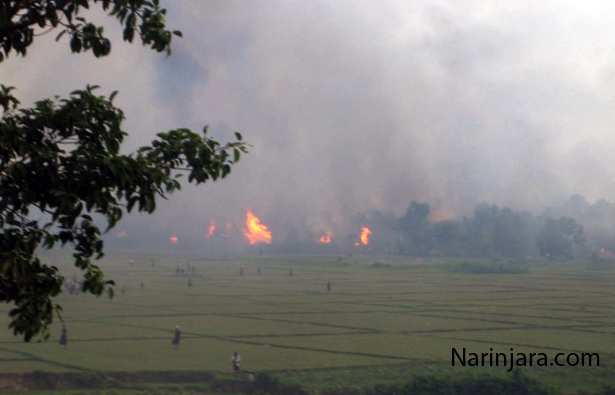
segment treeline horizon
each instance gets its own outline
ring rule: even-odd
[[[371,218],[380,219],[373,222],[381,232],[375,229],[372,247],[376,250],[387,250],[393,253],[410,256],[477,257],[539,258],[557,260],[611,258],[610,252],[615,250],[615,204],[604,199],[589,204],[586,198],[580,195],[573,195],[559,206],[546,208],[541,214],[535,214],[528,210],[516,210],[509,207],[484,202],[477,204],[471,215],[458,218],[439,221],[430,221],[431,205],[427,202],[412,201],[402,216],[381,221],[388,216],[378,212],[372,213]],[[392,231],[393,235],[387,233]]]
[[[179,244],[170,244],[168,235],[148,233],[147,237],[128,237],[119,239],[112,234],[107,234],[106,241],[109,248],[136,250],[143,248],[163,249],[170,251],[198,251],[218,253],[316,254],[329,253],[350,255],[355,254],[387,254],[424,257],[432,256],[453,257],[507,257],[511,258],[564,260],[598,258],[610,259],[611,251],[615,251],[615,204],[604,199],[589,203],[582,195],[573,195],[560,206],[546,208],[541,214],[535,214],[528,210],[518,210],[485,202],[477,204],[471,215],[465,215],[458,218],[436,221],[431,220],[432,208],[429,202],[411,201],[403,215],[377,210],[371,210],[357,215],[352,220],[346,231],[332,233],[331,243],[325,244],[317,242],[322,233],[314,233],[292,226],[284,233],[274,230],[273,244],[258,244],[250,247],[240,236],[231,240],[222,236],[209,240],[199,237],[181,237]],[[366,225],[371,231],[368,245],[359,244],[360,229]]]

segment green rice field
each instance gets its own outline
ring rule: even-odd
[[[530,366],[514,368],[550,387],[567,393],[596,390],[615,383],[615,271],[609,266],[594,267],[586,264],[534,262],[506,265],[524,268],[508,273],[478,273],[450,270],[465,261],[426,260],[391,257],[265,257],[246,259],[212,259],[196,255],[111,254],[100,263],[108,277],[116,281],[114,298],[64,294],[59,298],[68,335],[66,350],[59,345],[61,322],[54,323],[49,341],[24,343],[7,329],[0,332],[0,391],[20,390],[14,378],[26,373],[169,372],[207,372],[226,380],[243,380],[243,375],[232,375],[231,356],[235,350],[241,354],[243,370],[256,373],[269,372],[284,382],[295,383],[313,391],[330,387],[359,387],[405,381],[416,375],[434,375],[452,378],[487,374],[502,377],[509,375],[508,366],[452,366],[452,348],[478,354],[491,352],[546,353],[550,364],[557,353],[598,353],[600,366]],[[54,258],[70,281],[77,270],[70,267],[68,256]],[[182,329],[181,344],[176,348],[171,344],[176,324]],[[9,304],[0,308],[0,323],[7,328]],[[331,283],[331,293],[326,288],[327,278]]]

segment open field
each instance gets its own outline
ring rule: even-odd
[[[114,299],[65,294],[60,298],[68,331],[68,349],[59,347],[60,323],[54,325],[50,341],[25,344],[7,330],[0,332],[0,373],[54,372],[130,372],[159,371],[172,372],[205,371],[220,377],[230,377],[232,351],[239,351],[246,371],[274,373],[284,381],[298,383],[311,390],[331,386],[360,386],[403,381],[414,375],[431,374],[453,377],[486,373],[506,377],[508,367],[451,367],[452,348],[478,353],[501,352],[547,353],[550,362],[557,353],[600,353],[600,367],[514,367],[546,384],[567,391],[582,389],[593,390],[615,382],[615,272],[610,268],[595,269],[582,265],[535,262],[523,265],[529,272],[518,274],[478,274],[449,272],[450,262],[389,258],[285,257],[250,259],[216,260],[186,255],[162,256],[129,253],[109,256],[101,266],[117,283]],[[171,345],[175,324],[182,328],[182,342],[177,350]],[[7,327],[9,305],[1,308],[0,322]],[[58,257],[58,264],[66,268],[67,259]],[[331,279],[332,293],[326,290],[327,277]],[[70,277],[77,272],[69,268],[65,273]]]

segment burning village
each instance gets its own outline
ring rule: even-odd
[[[615,393],[615,203],[614,126],[615,7],[604,1],[394,0],[385,2],[336,0],[245,2],[200,0],[2,0],[0,8],[0,307],[0,394],[191,395],[607,395]]]

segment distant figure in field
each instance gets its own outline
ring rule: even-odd
[[[130,259],[129,263],[130,267],[133,267],[134,263],[134,259]]]
[[[293,269],[290,269],[289,272],[289,277],[293,277]]]
[[[234,352],[232,357],[231,359],[234,373],[235,372],[240,372],[241,370],[241,359],[238,353],[236,352]]]
[[[63,346],[64,349],[66,349],[67,343],[67,330],[65,324],[62,325],[61,336],[59,342],[60,345]]]
[[[188,287],[191,287],[192,286],[192,282],[190,278],[189,277],[188,283]]]
[[[144,284],[142,281],[140,284],[141,289],[144,289]]]
[[[240,274],[240,276],[244,276],[244,271],[243,267],[241,267],[239,272]]]
[[[331,282],[330,278],[327,278],[326,287],[327,285],[327,291],[330,292],[331,292]]]
[[[175,346],[176,350],[179,346],[181,338],[181,334],[180,327],[177,325],[176,324],[174,336],[172,343]]]
[[[257,269],[257,274],[260,275],[261,275],[261,269],[259,266]]]
[[[122,286],[122,291],[121,289],[122,294],[125,294],[126,290],[126,287],[124,286]]]

